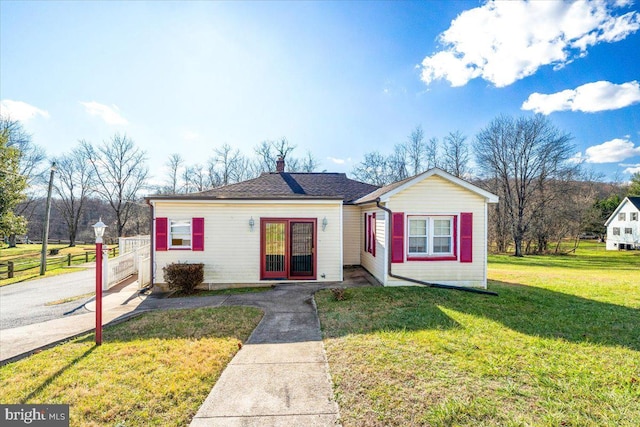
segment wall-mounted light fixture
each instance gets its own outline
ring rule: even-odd
[[[252,216],[249,221],[249,223],[250,231],[253,232],[255,224],[255,222]]]
[[[322,221],[322,230],[325,231],[328,224],[328,221],[326,217],[324,217]]]

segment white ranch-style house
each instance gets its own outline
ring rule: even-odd
[[[605,223],[607,229],[606,250],[621,250],[640,249],[640,196],[630,196],[625,198],[615,210]]]
[[[338,282],[343,280],[343,267],[354,265],[365,267],[382,285],[391,286],[423,282],[457,286],[487,288],[487,205],[498,201],[497,196],[437,168],[382,188],[350,179],[341,173],[284,173],[284,161],[278,160],[277,172],[265,173],[254,179],[188,195],[153,195],[146,199],[153,209],[152,261],[153,283],[163,285],[163,267],[171,263],[197,262],[205,265],[204,285],[209,288],[263,284],[267,286],[276,281],[305,282]]]

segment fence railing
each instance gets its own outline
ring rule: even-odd
[[[0,279],[10,279],[30,270],[37,271],[40,266],[40,258],[36,258],[31,255],[7,261],[0,262]],[[88,250],[83,253],[75,254],[70,254],[55,256],[48,256],[46,260],[47,266],[47,270],[91,262],[95,260],[95,250]],[[119,250],[115,246],[108,251],[109,256],[115,257]]]
[[[128,237],[120,237],[119,240],[118,245],[122,254],[126,253],[131,252],[138,248],[150,245],[150,235],[140,235],[142,236]]]
[[[122,254],[114,258],[108,259],[108,257],[103,257],[103,290],[108,290],[113,286],[121,282],[125,279],[139,272],[142,259],[149,258],[150,254],[150,245],[140,246],[130,252]],[[148,259],[146,264],[149,264]]]

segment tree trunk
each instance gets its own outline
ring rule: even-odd
[[[9,236],[9,240],[8,242],[9,246],[7,247],[11,248],[15,248],[16,246],[17,239],[16,238],[16,234],[12,234]]]

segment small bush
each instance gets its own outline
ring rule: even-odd
[[[345,300],[345,288],[331,288],[330,290],[332,293],[336,301],[341,301]]]
[[[185,294],[190,294],[194,293],[197,286],[203,282],[204,278],[204,264],[200,263],[172,263],[163,268],[165,282],[168,284],[170,289],[174,290],[178,290]]]

